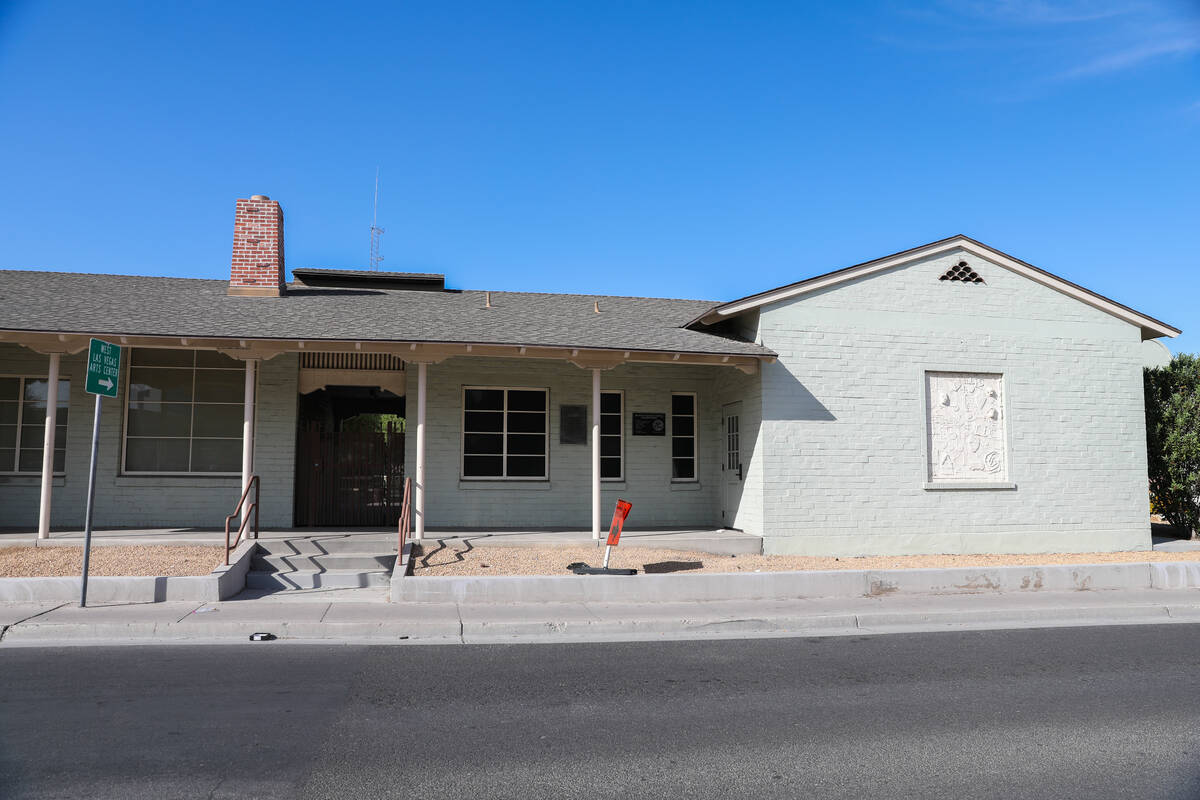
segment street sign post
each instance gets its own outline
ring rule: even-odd
[[[92,337],[90,343],[85,386],[86,391],[95,395],[95,404],[87,500],[85,518],[85,533],[81,584],[80,607],[86,607],[87,588],[95,493],[95,482],[98,454],[98,445],[102,397],[116,397],[119,383],[121,352],[121,347]]]

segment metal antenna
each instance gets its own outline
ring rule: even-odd
[[[370,229],[370,245],[369,262],[371,270],[378,270],[380,262],[385,259],[380,253],[380,237],[385,233],[385,229],[381,228],[377,225],[377,221],[379,186],[379,169],[377,166],[375,181],[374,204],[373,220]]]

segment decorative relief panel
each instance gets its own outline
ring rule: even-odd
[[[1003,481],[1007,479],[1006,443],[1002,375],[974,373],[926,372],[929,477],[931,481]]]

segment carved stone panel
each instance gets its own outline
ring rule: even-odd
[[[1007,481],[1007,464],[1003,383],[1001,375],[981,373],[926,372],[926,393],[929,476],[930,481]]]

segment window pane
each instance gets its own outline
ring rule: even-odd
[[[520,435],[510,435],[508,439],[508,453],[518,455],[544,455],[545,451],[546,438],[541,434],[529,435],[522,434]]]
[[[694,413],[694,397],[690,395],[684,395],[676,394],[672,396],[672,414],[681,415],[689,415]]]
[[[40,472],[42,464],[42,450],[40,449],[21,449],[20,454],[19,471],[26,472]]]
[[[15,424],[17,421],[19,404],[15,402],[0,402],[0,424]]]
[[[17,427],[14,425],[0,425],[0,448],[14,448],[16,444]],[[5,469],[4,463],[0,463],[0,471]],[[7,467],[11,470],[11,464]]]
[[[16,453],[15,448],[6,448],[0,447],[0,472],[6,472],[14,470]]]
[[[129,401],[170,402],[175,401],[190,402],[192,398],[192,389],[193,371],[189,369],[143,369],[135,368],[130,371]]]
[[[676,458],[687,457],[689,458],[694,456],[694,439],[688,438],[676,438],[672,440],[672,456]]]
[[[621,477],[621,462],[619,458],[601,458],[601,478],[617,478]]]
[[[546,393],[542,391],[514,390],[508,392],[508,409],[524,411],[546,411]]]
[[[613,437],[601,436],[601,456],[620,456],[621,452],[621,441],[619,437]]]
[[[212,405],[198,404],[194,406],[192,435],[198,437],[232,437],[240,440],[242,434],[243,418],[243,405]]]
[[[128,438],[126,446],[126,469],[133,472],[146,471],[159,471],[184,472],[188,470],[188,460],[189,444],[188,440],[168,439],[146,439]]]
[[[474,410],[503,410],[503,390],[468,389],[465,393],[465,409],[469,411]]]
[[[234,369],[241,371],[244,375],[244,363],[216,351],[208,351],[200,350],[195,353],[197,367],[214,367]]]
[[[243,404],[245,396],[245,376],[244,372],[220,370],[197,370],[195,377],[195,401],[200,402],[211,402]]]
[[[53,468],[55,472],[65,472],[65,450],[60,449],[56,449],[54,455],[54,466]]]
[[[538,456],[508,456],[507,461],[507,471],[509,477],[544,477],[545,463],[544,457]]]
[[[519,433],[545,433],[545,427],[546,415],[541,413],[518,413],[508,413],[508,431]]]
[[[602,435],[619,435],[621,432],[621,417],[618,415],[601,415],[600,430]]]
[[[131,364],[139,366],[174,366],[191,367],[194,363],[194,352],[189,350],[179,350],[144,348],[135,348],[131,355]]]
[[[472,455],[502,454],[503,436],[499,434],[465,434],[464,439],[464,453]]]
[[[44,423],[35,425],[22,425],[20,447],[25,448],[41,448],[44,441],[45,431]]]
[[[192,456],[191,471],[196,472],[240,472],[241,466],[242,447],[240,440],[196,439],[192,441]]]
[[[672,434],[675,436],[694,436],[694,418],[690,417],[672,417]]]
[[[690,459],[672,459],[673,479],[692,479],[695,477],[694,468],[694,461]]]
[[[20,385],[20,379],[13,377],[0,377],[0,402],[15,402],[19,399]]]
[[[65,418],[66,409],[69,407],[70,385],[69,380],[61,380],[60,378],[56,405],[59,410],[56,417],[61,420]]]
[[[467,477],[501,477],[503,461],[500,456],[465,456],[463,463],[463,474]]]
[[[465,432],[501,433],[503,429],[503,414],[499,412],[468,412],[464,416]]]
[[[621,395],[618,393],[602,393],[600,406],[602,413],[614,413],[619,414],[621,411]]]
[[[128,425],[127,432],[129,436],[163,436],[188,437],[190,429],[191,404],[131,403],[128,413]]]

